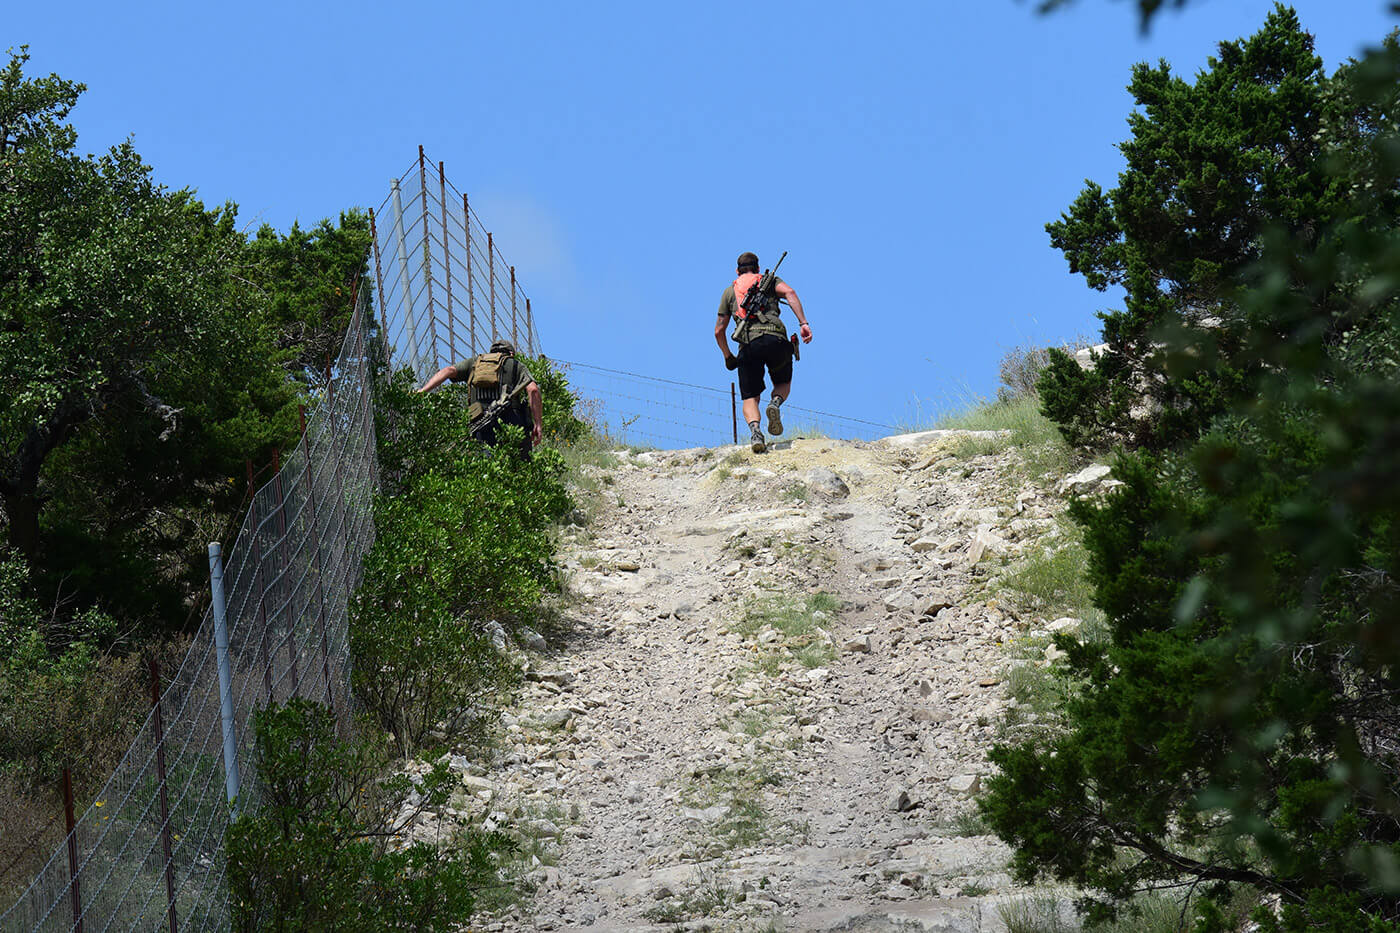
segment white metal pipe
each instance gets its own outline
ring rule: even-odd
[[[229,804],[233,805],[238,795],[240,782],[237,758],[237,745],[235,731],[227,623],[221,545],[217,542],[211,542],[208,546],[215,642],[220,694],[226,791]]]

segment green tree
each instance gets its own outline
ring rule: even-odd
[[[368,214],[357,209],[341,212],[338,225],[325,218],[309,231],[295,223],[285,237],[268,225],[262,226],[250,243],[244,260],[250,277],[265,294],[277,345],[295,376],[318,384],[327,361],[336,357],[352,311],[351,298],[364,271],[371,240]]]
[[[43,600],[82,609],[97,604],[139,632],[179,627],[202,601],[204,569],[197,541],[223,538],[244,497],[244,460],[264,461],[297,437],[296,406],[320,379],[325,353],[338,345],[368,243],[367,221],[358,211],[343,214],[338,228],[324,221],[308,234],[295,227],[284,239],[265,227],[252,242],[238,230],[232,205],[208,211],[190,192],[164,190],[128,143],[95,158],[75,154],[76,134],[64,121],[84,88],[58,77],[26,79],[22,49],[0,74],[0,349],[0,489],[5,541],[32,565],[32,585]]]
[[[997,747],[991,757],[1001,768],[982,804],[990,822],[1016,849],[1015,870],[1026,879],[1046,872],[1098,892],[1100,915],[1144,887],[1189,884],[1214,897],[1241,882],[1280,895],[1286,907],[1278,918],[1261,911],[1260,922],[1275,930],[1400,930],[1400,732],[1396,574],[1400,572],[1400,395],[1400,240],[1395,229],[1400,183],[1400,141],[1396,137],[1400,50],[1393,36],[1381,48],[1342,68],[1305,95],[1319,115],[1295,179],[1275,224],[1247,210],[1240,221],[1253,231],[1247,249],[1229,263],[1183,239],[1159,269],[1185,269],[1164,296],[1164,314],[1183,315],[1170,301],[1193,290],[1221,316],[1222,337],[1196,326],[1157,330],[1158,379],[1213,388],[1214,396],[1157,395],[1173,403],[1139,414],[1142,428],[1119,433],[1144,445],[1116,457],[1114,474],[1126,484],[1100,503],[1079,503],[1096,602],[1108,619],[1111,638],[1099,646],[1063,639],[1073,691],[1060,730],[1035,741]],[[1085,267],[1107,275],[1117,267],[1103,256],[1144,254],[1116,232],[1091,249]],[[1291,12],[1278,9],[1252,43],[1290,47]],[[1055,411],[1068,435],[1089,423],[1083,406]],[[1170,137],[1158,139],[1164,165],[1174,158]],[[1163,224],[1190,222],[1186,213]]]
[[[1046,415],[1060,423],[1068,441],[1075,446],[1123,443],[1160,449],[1190,438],[1235,398],[1250,391],[1258,370],[1239,354],[1244,337],[1232,309],[1241,273],[1259,260],[1265,229],[1282,229],[1305,241],[1351,213],[1344,185],[1327,169],[1323,128],[1339,119],[1324,103],[1326,81],[1312,42],[1293,11],[1278,5],[1255,36],[1219,45],[1219,52],[1193,82],[1174,75],[1168,63],[1135,65],[1128,89],[1140,110],[1129,115],[1132,137],[1119,146],[1128,164],[1109,192],[1091,181],[1060,220],[1046,225],[1052,243],[1093,289],[1124,288],[1125,309],[1102,314],[1106,350],[1091,373],[1082,371],[1068,355],[1056,350],[1039,387]],[[1209,357],[1210,366],[1198,367],[1168,350],[1185,345]]]

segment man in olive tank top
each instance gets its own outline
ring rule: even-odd
[[[722,292],[714,333],[716,341],[723,354],[728,368],[737,370],[745,420],[751,430],[751,449],[755,452],[766,451],[766,440],[760,428],[759,400],[765,387],[764,374],[765,368],[773,383],[772,395],[766,409],[768,433],[777,436],[783,433],[780,408],[790,394],[793,369],[793,348],[781,317],[779,302],[788,303],[797,318],[803,343],[811,343],[812,333],[797,293],[779,278],[775,279],[771,306],[759,314],[746,316],[741,309],[748,291],[758,287],[761,280],[758,257],[753,252],[744,252],[738,257],[735,281]],[[740,348],[736,354],[731,351],[725,331],[732,317],[742,320],[733,335]]]

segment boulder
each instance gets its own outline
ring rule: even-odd
[[[824,467],[814,467],[805,474],[805,481],[808,487],[830,498],[844,498],[848,496],[850,491],[846,483],[833,471]]]

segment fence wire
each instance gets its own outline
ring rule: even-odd
[[[372,311],[368,291],[361,289],[329,384],[297,446],[270,481],[258,489],[223,565],[237,759],[245,780],[239,807],[256,807],[259,793],[251,762],[251,717],[256,709],[294,695],[312,697],[342,710],[348,708],[346,618],[349,594],[358,581],[361,557],[373,539],[371,499],[376,483],[370,356]],[[225,790],[219,682],[215,656],[212,612],[206,612],[186,659],[161,685],[161,693],[119,766],[24,894],[0,916],[6,930],[107,930],[223,928],[229,924],[223,843],[231,812]]]
[[[722,445],[734,442],[736,430],[739,441],[747,443],[748,429],[744,422],[741,405],[733,385],[722,388],[687,383],[578,362],[556,360],[566,372],[572,390],[590,403],[594,420],[616,443],[663,448],[679,448]],[[868,438],[882,436],[897,430],[891,425],[810,409],[789,403],[782,406],[785,437],[818,436],[837,438]]]
[[[432,164],[420,146],[418,160],[391,182],[391,192],[371,215],[374,238],[374,263],[381,309],[400,309],[396,318],[384,317],[380,323],[399,361],[411,366],[421,380],[442,367],[487,350],[495,339],[510,339],[521,353],[539,355],[541,347],[530,300],[509,263],[464,194],[447,180],[443,163]]]

